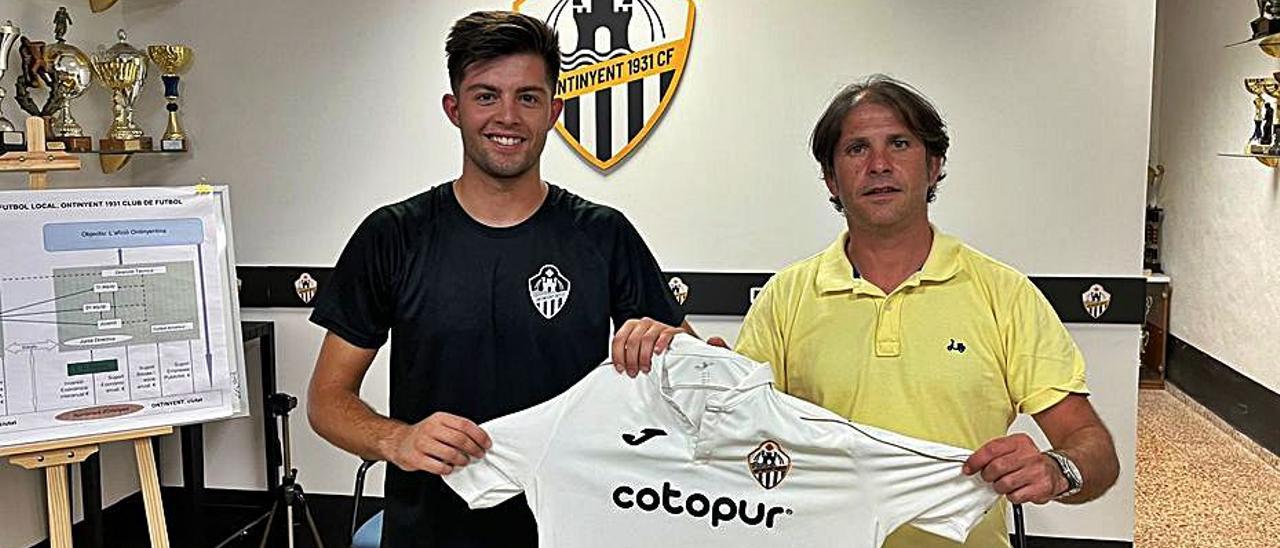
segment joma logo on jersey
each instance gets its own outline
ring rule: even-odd
[[[528,283],[529,294],[533,304],[539,313],[548,320],[554,317],[565,305],[570,293],[571,283],[558,269],[555,265],[548,264],[541,267],[537,274],[529,278]]]
[[[784,452],[779,444],[771,440],[767,440],[748,455],[747,461],[751,473],[760,485],[766,489],[772,489],[780,484],[789,472],[791,468],[791,458]]]
[[[618,508],[627,509],[638,508],[644,511],[651,512],[660,509],[671,515],[679,515],[685,513],[694,518],[709,517],[712,528],[737,520],[749,526],[758,526],[762,524],[767,528],[773,528],[779,515],[793,515],[792,509],[779,506],[768,507],[763,503],[755,503],[753,507],[747,500],[736,500],[723,496],[712,499],[707,495],[695,492],[688,495],[681,504],[682,492],[673,488],[669,482],[664,482],[660,493],[657,489],[647,487],[638,489],[625,485],[617,487],[612,493],[612,500]]]
[[[556,130],[583,158],[601,170],[609,170],[636,148],[647,136],[665,112],[679,84],[688,54],[695,18],[695,7],[692,0],[515,0],[513,10],[542,19],[560,34],[562,70],[554,93],[566,103]]]

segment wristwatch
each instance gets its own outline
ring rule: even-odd
[[[1056,463],[1065,479],[1067,480],[1068,486],[1064,492],[1057,494],[1053,497],[1056,500],[1072,496],[1078,493],[1083,487],[1083,478],[1076,464],[1066,455],[1059,451],[1050,449],[1042,453],[1049,457]]]

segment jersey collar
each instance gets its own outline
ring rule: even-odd
[[[755,393],[755,389],[772,385],[774,380],[772,368],[726,349],[712,346],[687,334],[679,334],[672,341],[667,351],[653,360],[653,368],[648,376],[654,388],[668,404],[681,413],[686,412],[668,395],[674,387],[704,387],[718,391],[707,398],[706,405],[719,407],[724,410],[730,409],[748,395]]]
[[[848,238],[848,230],[842,230],[838,237],[825,249],[819,255],[817,272],[815,283],[817,291],[821,294],[848,292],[881,294],[880,289],[860,278],[854,276],[855,272],[845,253],[845,244]],[[960,270],[959,254],[960,242],[953,237],[942,232],[930,223],[934,235],[929,254],[922,268],[903,282],[903,286],[915,286],[923,282],[939,282],[948,280]]]

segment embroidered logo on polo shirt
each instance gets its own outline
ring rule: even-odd
[[[963,342],[959,342],[954,339],[950,339],[950,344],[945,348],[949,351],[963,354],[966,350],[966,346]]]
[[[1111,302],[1111,294],[1106,291],[1100,284],[1093,284],[1082,296],[1083,305],[1087,312],[1095,319],[1097,319],[1106,312]]]
[[[529,292],[533,305],[544,318],[551,319],[564,308],[570,293],[571,283],[559,270],[554,264],[548,264],[541,267],[538,272],[528,280]]]
[[[759,484],[766,489],[772,489],[778,486],[785,478],[790,471],[792,462],[790,457],[786,454],[778,443],[772,440],[766,440],[756,449],[749,454],[747,458],[748,465],[751,473]]]

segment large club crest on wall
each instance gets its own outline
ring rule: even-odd
[[[512,9],[544,20],[559,33],[562,63],[555,96],[564,99],[565,107],[556,128],[562,137],[586,160],[601,170],[609,170],[639,146],[665,112],[675,93],[685,66],[695,21],[695,7],[692,0],[516,0]]]

